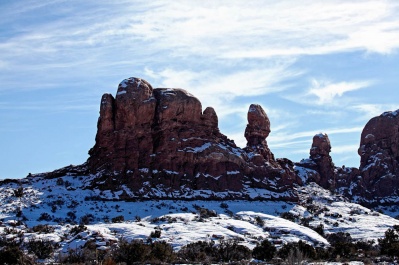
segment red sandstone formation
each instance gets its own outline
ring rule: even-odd
[[[134,193],[141,196],[162,197],[184,196],[186,192],[205,190],[228,193],[228,197],[253,197],[253,189],[267,189],[272,196],[294,200],[293,185],[300,182],[293,170],[293,163],[286,159],[276,161],[266,142],[266,138],[270,132],[270,122],[266,114],[259,105],[251,105],[248,114],[248,123],[245,133],[248,143],[245,150],[238,148],[235,144],[219,131],[217,116],[213,108],[208,107],[202,113],[202,106],[198,99],[182,89],[157,88],[153,89],[149,83],[140,78],[130,78],[120,82],[116,98],[107,93],[102,97],[95,145],[89,152],[88,167],[91,173],[102,175],[97,184],[115,185],[126,184]],[[156,190],[162,190],[161,194],[156,194]],[[115,175],[120,181],[115,182]],[[202,197],[195,194],[191,196]]]
[[[399,110],[392,112],[386,112],[379,116],[371,119],[366,125],[362,132],[359,153],[361,157],[360,172],[361,172],[363,184],[366,190],[364,196],[369,199],[378,200],[384,200],[388,201],[393,199],[399,195]]]
[[[182,89],[159,88],[153,89],[149,83],[140,78],[130,78],[120,82],[115,99],[111,94],[104,94],[101,100],[99,120],[95,146],[89,151],[90,157],[85,165],[74,167],[68,167],[46,174],[47,177],[56,177],[65,174],[83,174],[87,169],[94,177],[91,183],[91,188],[123,190],[122,198],[174,198],[195,199],[202,198],[277,199],[296,200],[295,185],[301,185],[305,182],[315,182],[325,188],[333,189],[361,203],[368,204],[387,204],[396,202],[399,194],[399,110],[385,113],[370,120],[362,132],[359,153],[361,160],[360,168],[335,167],[330,156],[331,146],[327,133],[314,135],[309,157],[294,165],[289,159],[275,159],[267,144],[266,140],[270,132],[270,120],[261,106],[253,104],[248,109],[248,123],[244,133],[248,143],[244,149],[239,148],[218,130],[218,118],[213,108],[209,107],[202,111],[202,106],[198,99]]]

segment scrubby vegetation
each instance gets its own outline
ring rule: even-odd
[[[301,264],[305,261],[337,261],[344,262],[352,260],[361,260],[367,264],[371,264],[381,259],[394,262],[399,254],[399,225],[385,231],[385,236],[376,242],[370,241],[354,241],[348,233],[339,232],[327,234],[326,237],[331,245],[327,248],[316,247],[303,241],[284,244],[277,247],[273,242],[266,239],[259,242],[253,250],[241,244],[240,239],[224,239],[193,242],[184,246],[176,252],[171,245],[164,241],[160,240],[161,230],[155,229],[151,235],[152,240],[135,240],[129,241],[123,238],[118,241],[109,244],[104,248],[99,248],[93,240],[88,240],[84,246],[69,250],[65,253],[58,253],[56,262],[60,264],[127,264],[148,263],[152,264],[171,263],[230,263],[254,260],[271,264]],[[32,237],[25,238],[25,234],[18,229],[6,227],[0,237],[0,264],[34,264],[39,260],[44,260],[59,252],[59,245],[49,240]],[[54,230],[50,225],[37,225],[29,231],[46,234]],[[70,236],[74,236],[88,229],[82,224],[72,227],[70,231]]]

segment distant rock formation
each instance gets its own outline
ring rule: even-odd
[[[218,130],[218,118],[213,108],[209,107],[203,111],[200,101],[189,93],[182,89],[159,88],[153,89],[149,83],[139,78],[131,78],[121,81],[115,98],[109,94],[102,95],[95,146],[89,152],[90,156],[87,163],[90,173],[100,175],[94,186],[103,189],[112,188],[122,183],[130,189],[135,197],[202,197],[201,192],[226,193],[225,197],[259,199],[265,196],[296,200],[293,185],[301,183],[293,169],[293,163],[287,159],[276,160],[267,145],[266,138],[270,132],[270,121],[260,105],[251,105],[248,114],[248,124],[244,134],[248,142],[246,149],[239,148]],[[269,191],[261,195],[255,189],[263,189]]]
[[[325,188],[342,194],[356,202],[368,205],[376,205],[397,203],[399,199],[399,111],[387,112],[370,120],[362,131],[359,152],[361,162],[359,168],[335,166],[330,155],[331,146],[328,134],[320,133],[314,136],[309,157],[295,164],[286,158],[276,159],[269,148],[266,140],[271,131],[269,118],[261,106],[254,104],[250,105],[247,118],[248,122],[244,135],[248,142],[243,150],[219,131],[217,114],[213,108],[208,107],[203,111],[199,100],[183,89],[154,88],[145,80],[138,78],[127,78],[119,84],[116,96],[105,94],[101,97],[100,114],[95,146],[88,152],[90,156],[86,164],[78,166],[71,166],[45,174],[46,177],[53,178],[67,174],[92,175],[87,182],[87,188],[116,191],[121,199],[152,199],[156,198],[179,199],[216,199],[285,200],[294,201],[298,199],[294,186],[314,182]]]
[[[317,183],[324,188],[328,189],[335,187],[335,168],[334,164],[330,155],[331,150],[331,146],[329,138],[327,134],[323,133],[319,133],[314,136],[312,144],[310,151],[310,155],[309,159],[303,160],[299,163],[297,165],[313,170],[318,173],[308,176],[311,180]]]
[[[325,188],[335,190],[360,203],[368,205],[376,205],[397,203],[399,194],[399,110],[393,112],[386,112],[379,116],[371,119],[366,125],[361,135],[360,146],[358,152],[360,156],[360,168],[335,167],[329,154],[331,149],[330,142],[326,134],[319,134],[314,137],[309,159],[305,159],[295,165],[298,174],[305,178],[307,182],[315,182]]]
[[[362,184],[366,190],[364,195],[367,199],[377,201],[396,201],[399,194],[399,110],[392,112],[386,112],[377,117],[372,118],[366,125],[362,132],[361,136],[360,147],[358,152],[361,157],[360,170],[362,178]]]

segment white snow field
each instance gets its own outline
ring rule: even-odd
[[[221,239],[237,239],[240,243],[252,249],[264,239],[269,239],[278,247],[287,242],[304,241],[315,246],[325,247],[329,245],[326,239],[310,228],[323,224],[326,233],[347,232],[356,240],[376,240],[384,236],[385,231],[395,225],[399,225],[399,221],[389,216],[346,201],[342,196],[334,195],[315,184],[311,184],[298,188],[300,200],[298,204],[276,201],[202,201],[176,200],[118,201],[118,193],[110,191],[89,190],[85,188],[86,177],[66,176],[49,180],[38,177],[24,179],[19,181],[6,181],[0,184],[0,233],[11,226],[18,231],[24,231],[24,241],[33,238],[44,238],[60,243],[59,253],[82,246],[89,240],[94,240],[99,249],[106,249],[122,238],[129,240],[136,239],[146,240],[154,230],[161,230],[161,237],[154,239],[168,242],[177,250],[190,242],[215,240],[216,244]],[[34,233],[29,229],[39,224],[47,224],[53,227],[55,231],[48,233]],[[88,219],[87,229],[77,234],[71,233],[71,229],[77,225],[82,218]],[[295,217],[295,222],[278,217],[283,213],[288,213]],[[211,217],[200,214],[199,208],[205,208],[215,216]],[[100,194],[111,200],[91,200]],[[15,191],[22,188],[23,192],[22,196],[16,196]],[[308,227],[303,226],[305,220]],[[17,224],[20,219],[22,224]]]

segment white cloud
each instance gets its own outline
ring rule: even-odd
[[[373,83],[369,81],[343,82],[333,83],[326,81],[321,81],[314,79],[312,81],[312,87],[308,91],[308,95],[317,97],[316,103],[319,105],[331,104],[336,97],[342,97],[345,93],[357,90],[368,87]]]
[[[322,130],[318,130],[304,131],[294,133],[286,132],[282,132],[272,135],[268,138],[268,142],[278,145],[279,144],[283,144],[287,142],[288,141],[292,141],[296,139],[308,138],[311,139],[317,134],[321,132],[325,132],[326,134],[330,136],[336,134],[358,133],[360,133],[363,129],[363,127],[353,127],[349,128],[326,128]]]
[[[352,105],[352,109],[363,114],[361,118],[363,119],[367,119],[367,120],[380,115],[384,112],[389,111],[394,111],[398,109],[399,108],[399,104],[393,105],[395,104],[358,104],[353,106]]]
[[[260,66],[257,68],[235,70],[229,73],[223,73],[208,71],[203,71],[195,72],[191,70],[178,70],[167,68],[161,71],[157,74],[152,69],[146,68],[145,72],[147,76],[154,80],[154,86],[159,87],[167,87],[182,88],[188,90],[202,102],[203,107],[210,106],[214,107],[220,117],[236,113],[245,113],[249,110],[247,104],[241,105],[233,101],[238,98],[260,96],[283,91],[288,88],[279,83],[302,74],[301,72],[287,69],[291,65],[291,61],[264,67]]]

